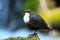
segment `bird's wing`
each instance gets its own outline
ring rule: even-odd
[[[32,26],[37,28],[37,27],[41,29],[49,29],[46,23],[41,16],[36,15],[32,15],[31,17],[30,15],[30,25],[32,25]]]

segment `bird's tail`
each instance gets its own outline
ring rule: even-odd
[[[53,30],[47,25],[46,25],[42,28],[45,30]]]

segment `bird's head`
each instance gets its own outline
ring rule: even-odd
[[[29,9],[25,11],[25,14],[23,18],[24,22],[26,23],[30,21],[30,17],[31,15],[35,15],[35,13],[31,10]]]
[[[27,10],[25,10],[25,14],[23,18],[24,22],[27,23],[28,23],[30,19],[29,16],[30,16],[32,11],[29,9]]]
[[[24,11],[28,13],[33,12],[31,9],[28,9]]]
[[[34,15],[35,14],[33,10],[29,9],[28,9],[26,10],[25,11],[25,15],[27,13],[31,15]]]

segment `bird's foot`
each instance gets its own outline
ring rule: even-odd
[[[32,33],[35,35],[37,35],[37,32]]]

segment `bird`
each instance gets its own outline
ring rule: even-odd
[[[31,9],[27,9],[26,11],[25,9],[25,13],[23,17],[23,20],[26,25],[29,29],[35,30],[35,32],[38,30],[47,29],[45,30],[50,30],[48,26],[47,25],[47,24],[41,16],[40,16],[32,10]]]

